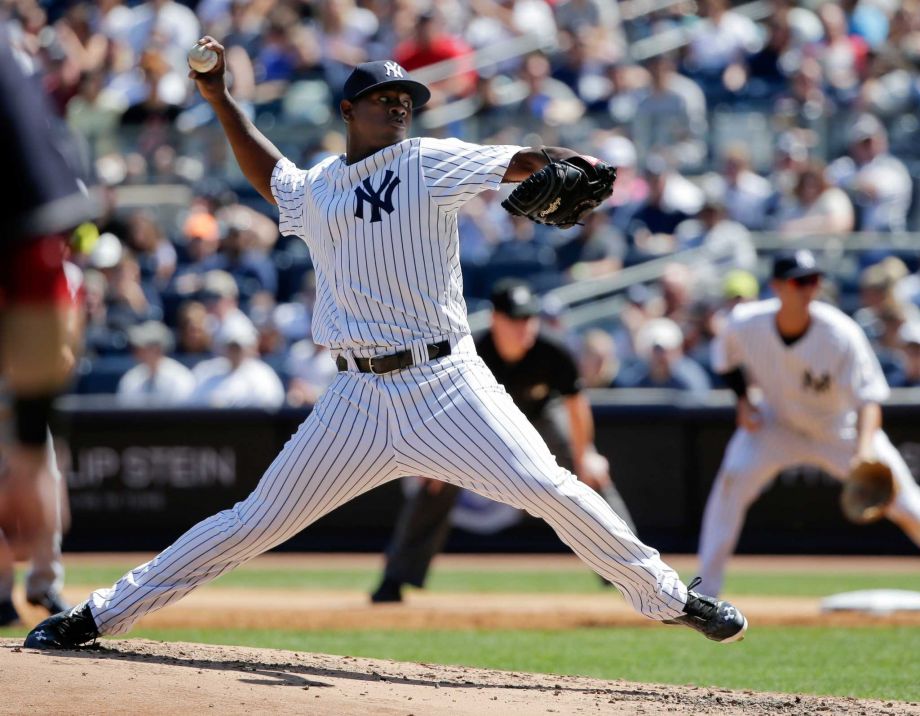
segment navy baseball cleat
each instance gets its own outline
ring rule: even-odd
[[[684,608],[685,614],[674,619],[664,621],[665,624],[682,624],[702,633],[708,639],[723,643],[728,643],[742,640],[748,625],[747,620],[741,612],[728,602],[694,592],[691,590],[702,581],[697,577],[688,586],[688,598]]]
[[[63,611],[48,618],[38,624],[27,636],[23,644],[24,648],[45,649],[75,649],[90,641],[93,641],[100,636],[88,604],[85,602],[68,611]]]

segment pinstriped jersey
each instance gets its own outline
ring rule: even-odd
[[[737,305],[721,335],[713,342],[712,361],[715,371],[722,373],[742,367],[749,381],[762,389],[765,412],[784,424],[816,439],[829,440],[854,437],[858,407],[866,403],[885,401],[890,392],[878,361],[864,333],[853,320],[831,305],[816,301],[810,304],[811,322],[805,334],[789,346],[784,343],[776,326],[775,318],[780,305],[777,299]]]
[[[478,192],[498,188],[512,157],[522,148],[509,145],[481,146],[450,139],[412,138],[391,145],[349,166],[343,156],[329,157],[305,172],[283,157],[272,172],[271,187],[280,212],[279,225],[282,234],[298,236],[308,244],[316,273],[316,308],[313,321],[313,338],[336,353],[351,350],[358,358],[469,335],[459,258],[457,210]]]

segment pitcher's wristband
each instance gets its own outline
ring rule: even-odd
[[[720,375],[725,384],[734,392],[739,399],[745,396],[747,392],[747,382],[743,371],[740,367],[734,370]]]
[[[52,410],[53,396],[49,395],[42,396],[16,397],[13,402],[17,439],[21,444],[33,447],[43,447],[47,438],[48,423]]]

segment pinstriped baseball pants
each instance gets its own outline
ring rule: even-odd
[[[559,466],[540,437],[477,355],[459,352],[442,359],[381,376],[342,371],[245,500],[197,524],[154,559],[124,575],[113,587],[94,592],[88,602],[101,634],[125,634],[138,619],[187,595],[190,591],[289,539],[314,521],[358,495],[397,477],[419,474],[434,477],[525,510],[547,521],[562,539],[592,569],[615,584],[636,611],[660,621],[682,615],[687,591],[677,574],[660,559],[658,552],[639,541],[599,495]]]

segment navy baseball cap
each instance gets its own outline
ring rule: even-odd
[[[371,91],[394,86],[402,87],[411,97],[414,108],[421,107],[429,101],[431,94],[428,88],[423,84],[412,79],[407,70],[394,61],[388,60],[363,63],[356,66],[345,82],[343,93],[344,99],[352,101]]]
[[[772,275],[773,279],[785,280],[811,276],[818,276],[823,275],[823,271],[818,267],[815,257],[810,250],[801,249],[799,250],[778,252],[774,258]]]
[[[495,284],[491,293],[491,300],[494,311],[507,315],[513,318],[526,318],[540,314],[541,303],[528,284],[516,279],[503,279]]]

